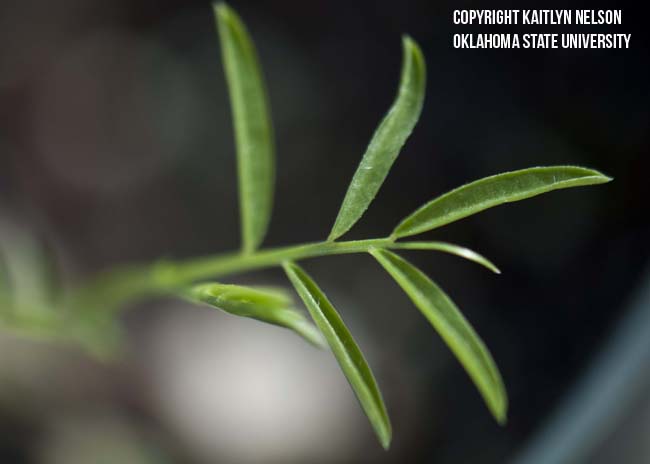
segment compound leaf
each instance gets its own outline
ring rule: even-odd
[[[254,45],[242,21],[230,7],[223,3],[214,6],[221,46],[221,50],[232,110],[237,156],[242,235],[242,247],[245,252],[252,252],[260,245],[266,233],[272,210],[275,171],[274,162],[274,142],[268,100]]]
[[[327,340],[343,372],[347,378],[383,447],[388,450],[391,439],[391,424],[380,392],[375,379],[361,351],[338,313],[322,291],[304,270],[294,263],[286,262],[283,266],[290,280],[309,311],[313,319]]]
[[[315,346],[324,347],[325,343],[321,334],[305,317],[302,313],[292,307],[293,302],[289,294],[280,289],[268,288],[256,288],[234,285],[215,283],[208,283],[194,286],[184,295],[192,301],[203,303],[220,309],[234,315],[251,318],[290,329]]]
[[[426,70],[424,59],[418,45],[406,35],[403,39],[403,61],[399,88],[397,96],[392,106],[376,130],[358,167],[348,188],[334,225],[329,236],[329,240],[334,240],[349,230],[363,214],[376,195],[406,140],[411,133],[420,115],[425,94]]]
[[[477,387],[496,420],[501,424],[505,423],[507,412],[507,397],[501,376],[490,354],[484,344],[450,298],[430,279],[418,269],[402,258],[387,250],[374,249],[370,252],[399,285],[432,325],[459,360]]]
[[[581,167],[567,166],[554,166],[550,167],[536,167],[504,173],[481,179],[459,187],[429,202],[404,219],[395,229],[392,236],[398,238],[410,236],[425,232],[499,205],[521,200],[554,190],[610,182],[610,178],[597,171]]]

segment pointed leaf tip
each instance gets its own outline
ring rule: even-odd
[[[461,363],[483,397],[486,404],[498,423],[503,424],[506,420],[508,399],[501,376],[492,357],[482,341],[450,298],[429,278],[413,265],[394,253],[380,249],[371,249],[370,253],[394,279],[443,339]]]
[[[573,166],[552,166],[550,167],[537,167],[504,173],[481,179],[462,186],[430,201],[407,217],[396,227],[392,234],[393,238],[401,238],[426,232],[490,208],[506,203],[518,201],[536,196],[553,190],[606,183],[612,179],[595,170]]]
[[[231,105],[236,146],[242,237],[242,247],[245,252],[252,252],[260,245],[266,233],[270,219],[274,197],[275,167],[274,138],[268,99],[255,47],[243,23],[235,11],[224,3],[214,4],[214,8],[221,47],[221,52]]]
[[[425,94],[426,76],[426,65],[421,51],[416,42],[407,36],[403,36],[403,60],[399,87],[396,99],[376,130],[351,181],[328,239],[333,241],[344,234],[359,220],[375,197],[399,153],[420,117]]]
[[[216,1],[212,3],[213,10],[218,14],[224,16],[226,16],[230,10],[230,8],[226,2],[225,2]]]
[[[285,262],[283,266],[286,273],[308,310],[312,318],[323,334],[370,422],[383,448],[388,450],[391,440],[392,430],[389,418],[380,392],[373,374],[357,344],[338,313],[323,292],[305,271],[293,262]]]

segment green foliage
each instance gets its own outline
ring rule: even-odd
[[[254,45],[238,15],[225,4],[215,5],[215,12],[221,44],[222,56],[232,109],[237,152],[242,232],[242,244],[244,252],[251,252],[257,248],[264,238],[270,219],[273,200],[274,168],[274,149],[273,134],[268,101]]]
[[[355,173],[327,241],[258,250],[268,227],[273,202],[274,160],[273,137],[267,99],[254,46],[243,24],[234,11],[221,3],[215,11],[233,116],[238,163],[242,238],[242,252],[197,258],[180,262],[165,261],[108,270],[81,287],[33,294],[23,290],[23,284],[5,276],[50,276],[40,266],[3,271],[0,264],[0,317],[5,330],[35,338],[53,339],[77,343],[92,353],[102,357],[117,351],[121,337],[117,315],[127,302],[150,296],[170,295],[213,306],[232,314],[288,328],[317,346],[327,342],[359,400],[382,445],[387,449],[391,438],[390,422],[376,381],[361,352],[336,310],[311,278],[294,262],[319,256],[370,252],[396,281],[444,340],[469,374],[496,420],[502,424],[506,421],[508,400],[501,377],[487,348],[448,296],[430,278],[388,249],[430,250],[453,254],[475,262],[496,273],[500,272],[493,263],[472,250],[444,242],[398,242],[400,238],[422,233],[498,205],[527,198],[557,189],[604,183],[612,179],[594,170],[571,166],[538,167],[500,174],[470,183],[433,200],[403,220],[389,237],[350,241],[335,241],[358,221],[376,195],[398,154],[419,118],[425,93],[425,64],[419,46],[407,36],[403,40],[403,64],[398,95],[392,107],[377,129]],[[282,266],[315,323],[316,328],[296,309],[287,293],[277,289],[253,288],[215,283],[197,283],[259,269]],[[22,294],[38,297],[23,303]]]
[[[394,230],[393,237],[400,238],[410,236],[428,231],[501,204],[518,201],[559,189],[605,183],[612,179],[594,170],[571,166],[553,166],[551,167],[537,167],[499,174],[478,180],[455,189],[429,202],[404,219]]]
[[[424,101],[426,78],[426,67],[422,53],[418,45],[407,35],[403,39],[403,60],[399,90],[395,101],[376,130],[354,175],[328,239],[333,240],[344,234],[358,221],[375,197],[400,151],[418,121]]]
[[[31,307],[35,311],[53,303],[60,286],[57,281],[56,267],[52,251],[44,242],[32,234],[21,230],[15,230],[11,245],[2,250],[2,260],[4,264],[0,264],[4,268],[5,280],[11,283],[11,294],[16,306],[23,308]]]
[[[324,347],[324,341],[320,332],[305,318],[303,314],[294,308],[292,298],[284,289],[268,288],[253,288],[236,285],[210,283],[196,285],[189,290],[187,296],[190,300],[212,306],[234,315],[256,319],[263,322],[280,326],[292,330],[309,342],[318,347]]]
[[[100,312],[84,311],[78,314],[70,314],[63,305],[61,294],[63,289],[52,251],[44,242],[28,232],[16,229],[4,248],[0,247],[0,320],[4,329],[16,336],[23,339],[62,343],[70,345],[80,345],[95,356],[105,359],[111,357],[119,350],[120,330],[115,317],[106,317]],[[98,305],[94,301],[93,308]]]
[[[322,291],[304,270],[294,263],[286,262],[283,266],[287,275],[319,328],[324,335],[341,368],[353,389],[360,403],[375,431],[380,442],[385,449],[389,447],[392,433],[390,421],[380,392],[373,374],[357,344],[338,313]]]
[[[507,406],[507,397],[501,377],[493,359],[484,344],[448,296],[430,279],[418,269],[399,256],[387,250],[375,249],[369,251],[401,287],[415,305],[429,321],[458,358],[482,394],[489,408],[498,422],[502,424],[506,422]]]

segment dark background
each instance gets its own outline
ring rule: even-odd
[[[332,297],[362,345],[382,387],[394,425],[394,445],[388,453],[381,452],[342,378],[330,386],[318,380],[340,376],[328,356],[312,354],[298,341],[279,346],[288,333],[169,302],[145,302],[125,315],[130,343],[125,360],[115,366],[98,365],[75,352],[1,339],[0,462],[97,462],[87,456],[106,456],[104,462],[510,462],[528,445],[594,362],[630,309],[636,290],[647,284],[650,184],[647,180],[650,108],[647,22],[645,12],[632,3],[606,6],[623,10],[622,26],[492,26],[453,26],[451,16],[454,8],[497,8],[496,4],[438,2],[232,1],[257,43],[271,100],[278,150],[275,206],[267,246],[322,240],[330,229],[349,181],[375,127],[394,98],[401,58],[400,35],[407,32],[421,45],[428,64],[428,90],[422,117],[371,208],[350,234],[350,238],[382,237],[404,216],[437,194],[483,176],[536,165],[575,164],[598,169],[616,179],[610,184],[555,193],[484,212],[426,236],[472,247],[494,260],[504,273],[497,277],[458,259],[423,251],[407,255],[450,293],[489,346],[504,376],[511,402],[507,427],[496,426],[465,373],[423,318],[368,256],[325,257],[305,264]],[[0,206],[5,230],[31,231],[52,245],[66,279],[73,282],[118,263],[209,254],[238,248],[238,216],[234,151],[228,101],[209,2],[69,0],[54,2],[4,1],[0,7]],[[452,48],[452,33],[481,32],[612,32],[633,34],[629,50],[457,50]],[[646,438],[650,427],[647,372],[616,418],[607,419],[612,430],[593,439],[579,462],[591,462],[616,450],[615,431],[624,426],[634,452],[613,462],[640,463],[650,460]],[[238,283],[283,283],[279,271],[246,274]],[[248,366],[253,389],[244,393],[228,363]],[[210,394],[221,395],[233,414],[211,423],[210,410],[223,411]],[[547,3],[517,3],[498,7],[551,8]],[[592,2],[569,2],[562,8],[597,8]],[[170,394],[159,382],[183,378]],[[258,409],[237,409],[237,403],[256,404]],[[197,385],[205,385],[205,396],[196,394]]]

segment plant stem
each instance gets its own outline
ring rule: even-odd
[[[371,247],[388,247],[394,243],[389,239],[366,239],[366,240],[335,242],[329,241],[266,249],[248,254],[230,254],[196,259],[182,263],[176,264],[174,272],[179,284],[185,284],[197,280],[207,278],[216,278],[243,272],[280,265],[283,261],[295,260],[328,255],[334,255],[366,252]]]
[[[148,296],[167,294],[200,280],[221,278],[235,274],[281,265],[285,261],[299,260],[313,257],[366,252],[372,247],[389,247],[396,245],[390,238],[336,242],[328,241],[265,249],[250,253],[230,253],[175,262],[169,261],[160,261],[153,264],[115,268],[98,276],[71,296],[71,306],[82,310],[86,307],[101,305],[112,310],[116,309],[128,301]]]

